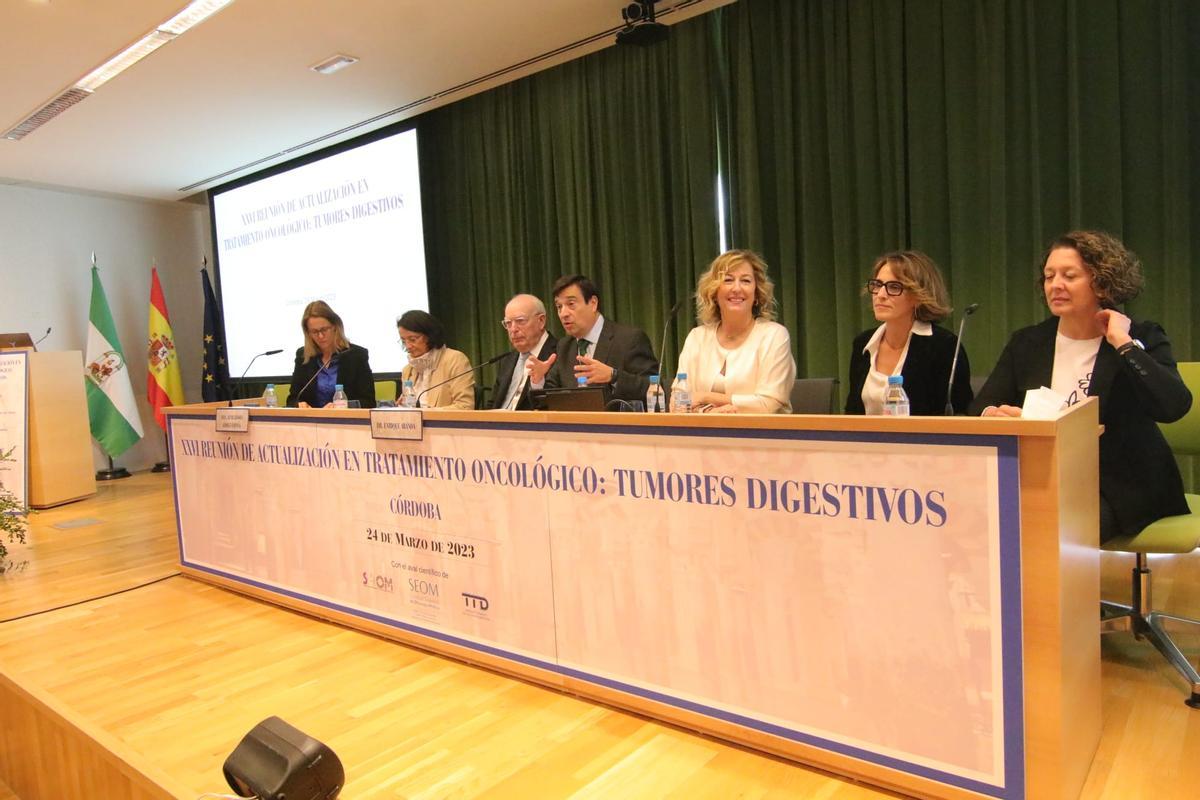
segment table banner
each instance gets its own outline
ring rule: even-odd
[[[256,417],[247,434],[216,434],[212,418],[175,416],[170,429],[183,565],[772,734],[995,797],[1024,797],[1017,449],[1014,437],[443,421],[425,420],[424,441],[372,440],[366,419]]]

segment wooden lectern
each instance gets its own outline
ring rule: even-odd
[[[88,497],[96,493],[84,382],[82,353],[78,351],[38,352],[32,347],[0,348],[28,352],[29,464],[29,507],[48,508]]]

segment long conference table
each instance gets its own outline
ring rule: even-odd
[[[190,576],[328,619],[919,797],[1077,798],[1100,737],[1100,704],[1097,403],[1089,400],[1054,420],[424,411],[418,439],[380,438],[410,411],[250,409],[245,432],[217,432],[215,403],[168,410],[182,571]]]

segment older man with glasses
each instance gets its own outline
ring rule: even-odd
[[[491,408],[506,410],[526,410],[530,408],[528,375],[525,366],[531,355],[541,361],[555,352],[557,341],[546,329],[546,310],[542,301],[533,295],[517,294],[506,305],[502,324],[514,349],[498,363],[497,376],[491,392]]]

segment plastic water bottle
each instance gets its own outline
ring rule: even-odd
[[[882,415],[889,416],[902,416],[906,417],[910,415],[910,404],[909,399],[903,388],[903,375],[893,375],[888,377],[888,385],[886,390]]]
[[[651,413],[661,413],[665,411],[665,402],[664,393],[660,383],[660,379],[658,375],[653,375],[649,377],[650,382],[646,397],[645,408],[646,412]]]
[[[400,407],[413,408],[417,407],[417,395],[414,388],[413,382],[410,378],[403,381],[403,388],[400,400]]]
[[[328,407],[336,409],[344,409],[348,408],[348,400],[342,384],[336,384],[334,393],[331,401]]]
[[[673,385],[672,396],[672,410],[678,413],[690,413],[692,410],[690,392],[687,381],[687,374],[683,372],[679,372]]]
[[[267,384],[262,397],[262,406],[268,408],[278,408],[278,398],[276,392],[275,384]]]

